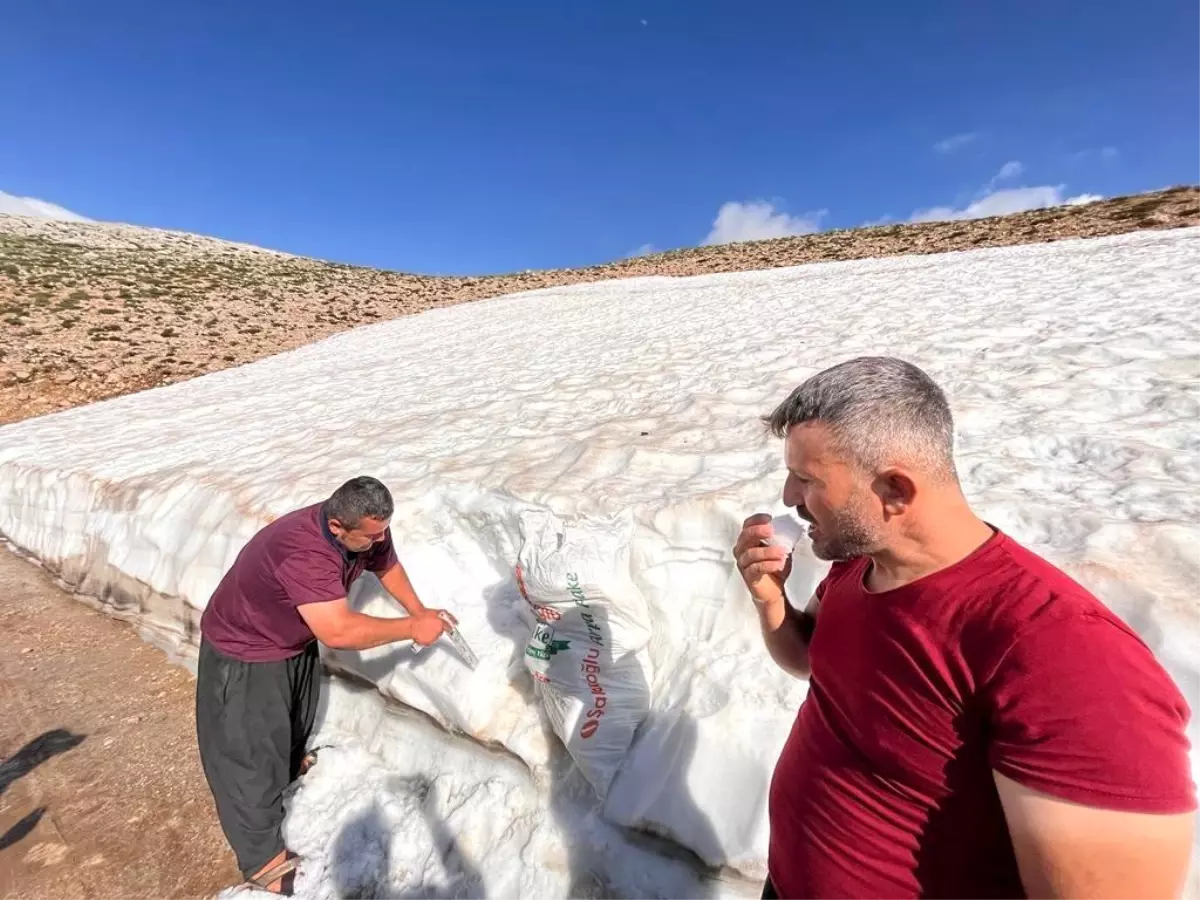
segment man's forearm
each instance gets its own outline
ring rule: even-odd
[[[348,650],[363,650],[394,642],[413,639],[413,621],[412,617],[398,618],[378,617],[355,612],[349,614],[339,628],[335,638],[323,642],[335,649]]]
[[[398,563],[380,577],[381,584],[400,604],[410,615],[416,615],[425,610],[424,605],[418,597],[412,585],[402,564]]]
[[[796,610],[785,600],[768,606],[760,606],[758,610],[763,638],[771,658],[785,671],[798,678],[806,678],[810,675],[809,646],[817,620],[813,614]]]

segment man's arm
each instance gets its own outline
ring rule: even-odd
[[[417,595],[401,563],[398,561],[380,577],[380,582],[390,595],[399,602],[411,616],[420,616],[432,614],[447,619],[452,627],[457,627],[458,623],[456,617],[447,610],[425,607]]]
[[[1062,615],[1048,614],[1029,625],[1005,651],[997,670],[983,683],[980,698],[987,713],[988,754],[1025,890],[1030,897],[1179,897],[1186,878],[1196,810],[1195,787],[1191,781],[1186,728],[1190,712],[1180,691],[1146,645],[1122,623],[1100,612],[1068,612]]]
[[[304,604],[296,607],[318,640],[333,649],[348,650],[361,650],[403,640],[410,640],[423,645],[428,645],[437,639],[448,625],[435,613],[423,609],[416,614],[403,618],[376,617],[354,611],[349,606],[345,597],[333,600]]]
[[[1179,897],[1184,889],[1194,831],[1194,814],[1154,814],[1118,811],[1075,804],[1033,790],[994,772],[1025,892],[1030,897],[1086,897],[1090,898]]]
[[[786,599],[769,605],[757,604],[761,629],[766,647],[773,661],[785,671],[797,678],[808,678],[811,673],[809,658],[809,646],[815,629],[817,613],[821,601],[814,593],[804,611],[796,610]]]
[[[392,597],[396,599],[405,610],[412,616],[425,612],[426,608],[418,597],[402,564],[398,561],[378,577],[382,585]]]
[[[771,657],[783,670],[796,677],[806,678],[810,675],[809,644],[815,629],[819,600],[815,593],[803,613],[795,610],[787,600],[784,586],[791,569],[791,557],[788,550],[770,542],[773,535],[770,515],[757,513],[746,520],[734,548],[734,558],[755,603],[765,644]]]

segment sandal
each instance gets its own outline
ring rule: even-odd
[[[295,872],[301,861],[299,856],[288,851],[288,857],[281,863],[246,880],[242,883],[243,887],[253,888],[289,897],[294,894],[295,878]],[[281,882],[279,891],[272,891],[269,886],[277,880]]]

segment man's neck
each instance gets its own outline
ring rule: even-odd
[[[965,501],[952,503],[928,517],[928,524],[914,526],[892,546],[871,556],[872,563],[866,575],[865,584],[868,591],[875,593],[896,589],[954,565],[969,556],[994,535],[994,530],[974,514]]]

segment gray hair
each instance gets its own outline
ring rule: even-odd
[[[953,419],[944,391],[923,371],[911,363],[887,357],[859,357],[824,370],[805,381],[765,419],[773,434],[783,439],[793,425],[818,421],[828,426],[840,449],[866,469],[875,469],[901,461],[916,465],[943,479],[957,480],[954,458]]]
[[[339,487],[326,501],[325,513],[328,518],[337,520],[343,527],[351,529],[358,527],[364,518],[371,518],[385,520],[391,517],[394,511],[393,499],[387,488],[378,480],[369,476],[359,476],[348,481]]]

